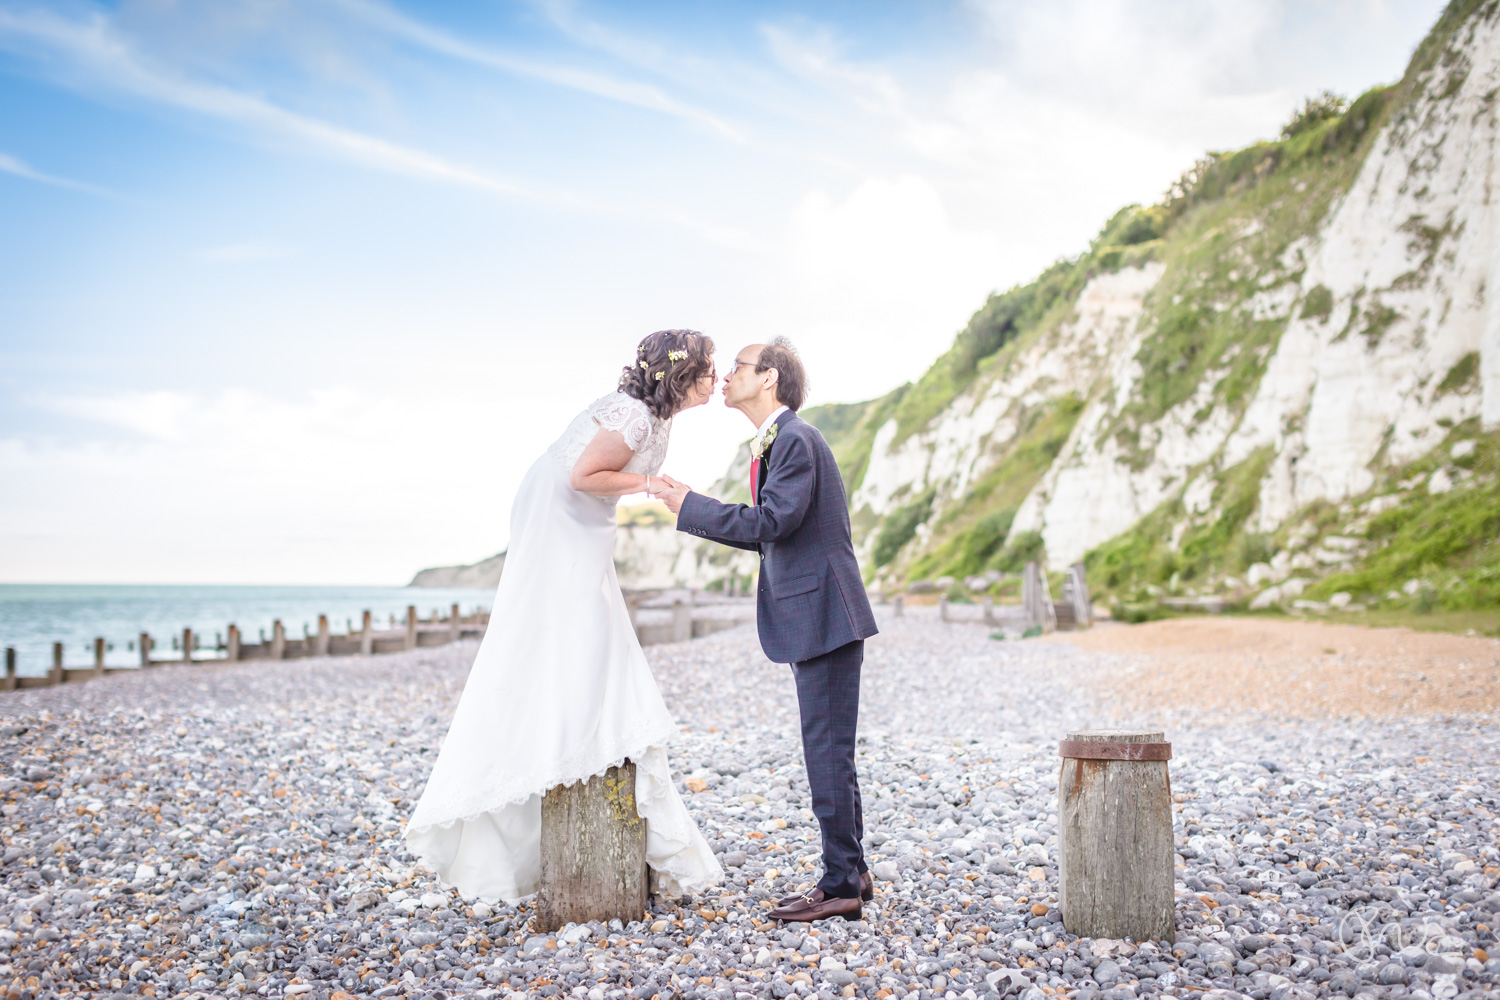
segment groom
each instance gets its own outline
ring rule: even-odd
[[[797,687],[805,761],[813,804],[822,832],[824,874],[813,891],[782,900],[769,916],[785,921],[810,921],[837,916],[852,920],[861,917],[861,900],[873,898],[873,883],[862,853],[862,809],[855,768],[855,746],[863,640],[877,631],[853,551],[846,497],[834,456],[818,430],[796,416],[805,396],[806,377],[800,359],[786,338],[741,349],[723,384],[726,405],[743,413],[758,430],[752,445],[751,504],[723,504],[666,477],[669,489],[658,494],[677,517],[677,530],[762,554],[756,607],[759,637],[767,658],[791,664]]]

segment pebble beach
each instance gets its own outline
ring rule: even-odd
[[[859,764],[875,896],[860,921],[781,926],[763,919],[775,899],[813,883],[819,873],[817,825],[809,809],[790,671],[764,661],[752,625],[645,651],[682,729],[672,753],[685,799],[726,868],[727,884],[694,898],[657,897],[646,919],[535,932],[528,905],[462,899],[413,864],[399,836],[431,766],[477,645],[473,642],[375,657],[161,668],[84,683],[0,695],[0,1000],[85,996],[225,997],[586,997],[590,1000],[769,997],[1078,998],[1492,997],[1500,993],[1497,733],[1492,710],[1467,698],[1387,699],[1380,711],[1297,710],[1256,693],[1237,710],[1212,657],[1174,658],[1148,704],[1129,696],[1156,675],[1148,646],[1111,646],[1100,628],[1085,641],[997,641],[980,625],[939,623],[935,609],[908,608],[866,646]],[[1158,724],[1172,743],[1177,933],[1172,941],[1083,940],[1066,933],[1057,904],[1057,743],[1071,728]],[[1485,670],[1484,646],[1461,654]],[[1391,672],[1417,669],[1388,657]]]

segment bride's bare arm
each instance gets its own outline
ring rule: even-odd
[[[620,432],[601,429],[584,450],[570,473],[570,484],[573,489],[600,497],[619,496],[646,491],[648,477],[637,473],[620,472],[635,454],[625,442]],[[650,484],[653,488],[663,484],[659,476],[652,476]]]

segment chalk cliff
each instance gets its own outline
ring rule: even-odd
[[[1011,569],[1038,556],[1054,571],[1084,559],[1094,585],[1107,592],[1231,591],[1249,600],[1295,576],[1297,581],[1261,604],[1346,588],[1339,601],[1409,599],[1422,588],[1464,591],[1471,602],[1500,602],[1498,554],[1476,555],[1460,544],[1419,557],[1409,552],[1442,503],[1484,549],[1483,527],[1500,516],[1495,486],[1500,414],[1500,219],[1495,196],[1500,20],[1494,4],[1452,3],[1397,84],[1370,91],[1351,104],[1310,102],[1277,140],[1203,159],[1155,206],[1123,209],[1079,258],[1060,262],[1032,283],[992,297],[923,379],[870,403],[840,407],[832,439],[851,487],[851,506],[868,575],[885,587],[921,578]]]

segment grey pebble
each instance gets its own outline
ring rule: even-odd
[[[752,626],[646,652],[682,731],[670,749],[675,766],[707,787],[682,795],[726,867],[727,886],[692,899],[657,898],[645,921],[593,925],[573,944],[531,929],[529,907],[460,900],[407,856],[399,836],[432,763],[476,647],[474,642],[378,657],[182,668],[0,695],[0,825],[0,978],[35,975],[59,997],[87,980],[116,995],[152,981],[158,994],[281,995],[294,978],[314,987],[307,996],[562,996],[598,988],[606,998],[791,996],[789,976],[806,975],[813,995],[935,992],[1037,998],[1061,988],[1076,1000],[1166,994],[1277,1000],[1437,989],[1452,975],[1459,994],[1493,992],[1500,983],[1500,960],[1466,962],[1476,948],[1493,950],[1500,909],[1495,876],[1496,736],[1480,719],[1297,722],[1252,714],[1229,722],[1165,707],[1160,716],[1174,744],[1177,941],[1086,941],[1066,934],[1057,905],[1056,741],[1070,728],[1126,722],[1089,699],[1090,677],[1131,664],[1060,643],[990,643],[983,628],[940,624],[927,608],[910,608],[867,643],[857,755],[875,897],[861,922],[795,928],[764,925],[765,904],[815,882],[821,871],[789,673],[761,657]],[[149,941],[153,961],[130,976]]]

